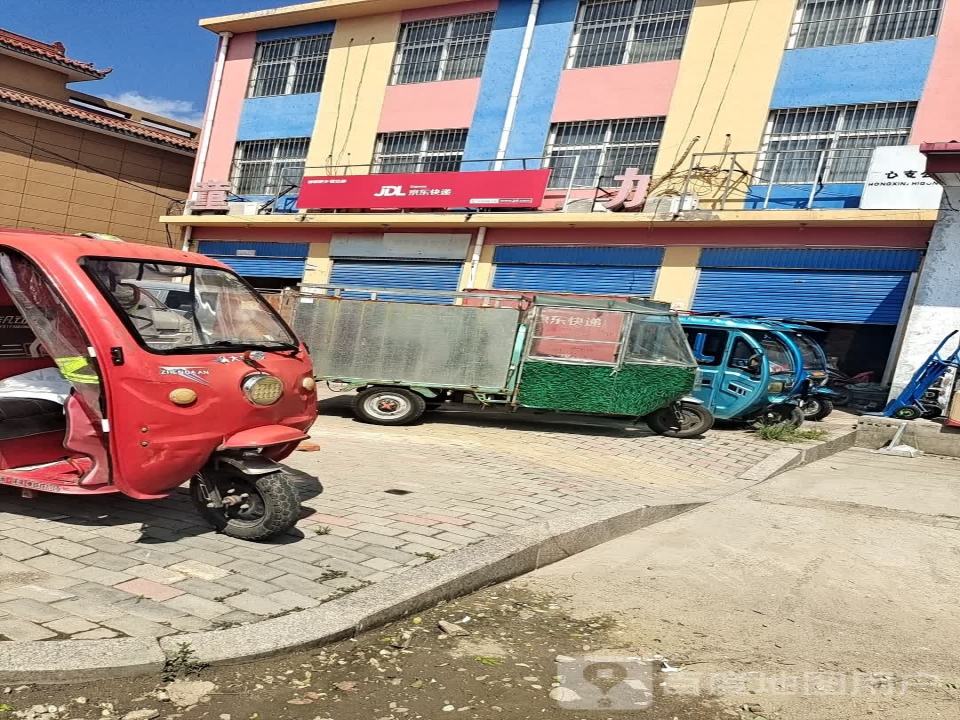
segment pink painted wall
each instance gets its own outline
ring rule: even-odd
[[[960,114],[956,111],[960,104],[960,0],[946,0],[933,58],[923,93],[919,104],[910,143],[936,142],[960,139]]]
[[[485,242],[493,245],[510,244],[617,245],[642,245],[671,246],[676,245],[741,247],[745,246],[840,247],[876,247],[925,248],[930,235],[930,228],[919,227],[781,228],[710,228],[682,227],[660,228],[639,227],[628,229],[596,228],[535,229],[517,228],[489,228]]]
[[[498,6],[498,0],[468,0],[463,2],[456,2],[445,5],[406,10],[401,13],[401,22],[406,22],[482,12],[495,11]]]
[[[397,85],[388,86],[385,93],[378,132],[392,132],[433,129],[470,128],[480,88],[480,78],[469,79]]]
[[[661,116],[666,116],[679,69],[680,61],[664,61],[592,68],[563,70],[551,122],[566,122],[583,120]]]
[[[486,244],[582,245],[723,246],[738,247],[749,246],[926,248],[931,228],[910,227],[745,228],[674,227],[668,228],[637,227],[633,228],[489,228],[486,238]],[[364,233],[364,228],[336,230],[308,228],[220,228],[195,226],[194,239],[315,243],[328,241],[334,232]],[[427,232],[450,233],[451,229],[403,228],[386,229],[393,232]],[[383,227],[369,228],[380,233]]]
[[[236,35],[230,39],[212,129],[207,159],[202,180],[207,181],[227,181],[230,171],[239,124],[241,111],[250,75],[257,34],[250,32]]]

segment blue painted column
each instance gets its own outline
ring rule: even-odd
[[[579,0],[541,0],[507,151],[507,157],[540,157],[543,153],[560,77],[566,59]],[[532,2],[528,0],[501,0],[495,17],[483,72],[477,106],[466,141],[463,170],[491,170],[504,126],[511,92]],[[503,167],[520,167],[521,163],[512,163]],[[468,162],[480,160],[491,162]]]

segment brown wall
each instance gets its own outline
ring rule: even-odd
[[[0,109],[0,227],[24,227],[57,232],[100,232],[114,234],[126,240],[161,245],[167,244],[167,234],[157,218],[168,213],[169,198],[184,200],[188,191],[193,158],[7,109]]]
[[[0,76],[3,80],[4,85],[47,97],[63,100],[69,93],[65,86],[68,79],[67,73],[63,73],[6,55],[0,54]]]

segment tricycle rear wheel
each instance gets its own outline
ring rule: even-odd
[[[355,397],[354,412],[357,417],[364,422],[381,425],[404,425],[413,423],[422,416],[427,407],[425,397],[405,388],[377,386],[363,390]]]
[[[773,425],[783,425],[793,428],[799,428],[803,423],[805,418],[804,413],[800,408],[795,405],[785,403],[768,407],[763,413],[752,422],[752,426],[756,428]]]
[[[701,405],[693,403],[681,402],[678,407],[674,405],[659,409],[644,418],[649,427],[656,433],[667,437],[680,438],[691,438],[700,436],[713,427],[714,417],[706,408]]]
[[[220,473],[208,479],[214,482],[222,498],[234,500],[232,504],[219,508],[211,507],[203,481],[197,475],[191,480],[190,495],[200,514],[219,532],[232,537],[256,541],[270,538],[292,529],[299,518],[300,510],[299,496],[289,476],[281,471],[258,476],[248,476],[238,473]]]

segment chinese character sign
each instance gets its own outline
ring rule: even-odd
[[[530,350],[530,356],[604,363],[616,363],[624,319],[624,313],[615,311],[543,307],[539,313]]]
[[[919,145],[901,146],[878,147],[874,150],[864,185],[863,193],[860,205],[860,209],[935,209],[939,207],[943,188],[926,172],[926,158],[919,150]]]
[[[513,170],[481,172],[396,173],[346,176],[308,176],[303,179],[297,204],[300,209],[411,209],[499,208],[532,209],[539,208],[545,193],[549,169]]]

